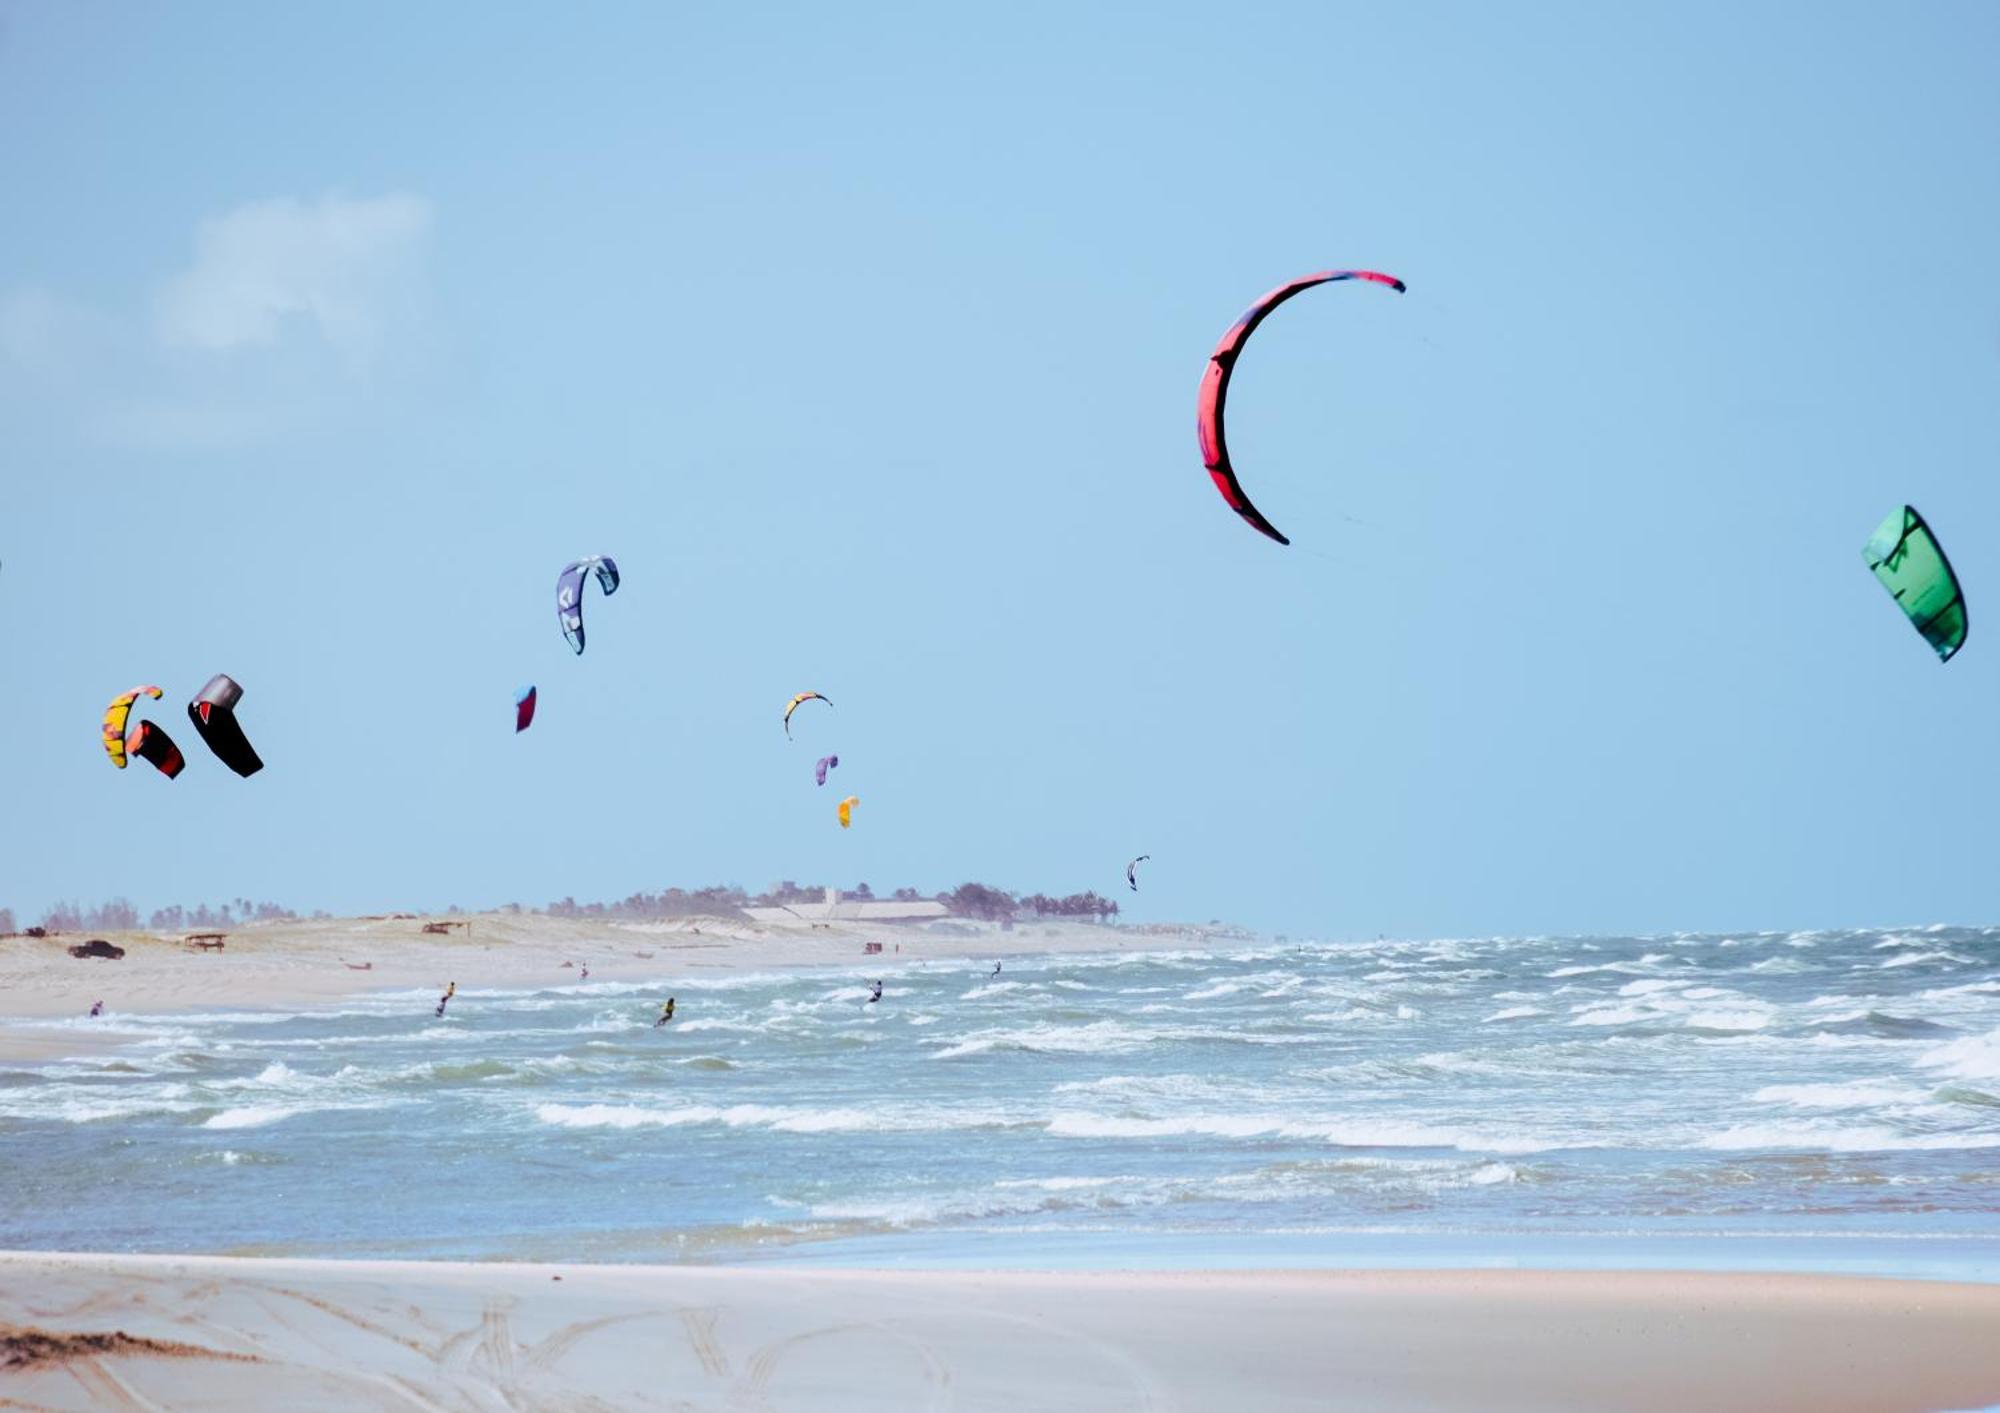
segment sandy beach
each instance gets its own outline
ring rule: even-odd
[[[1792,1276],[1495,1272],[1096,1274],[834,1273],[690,1268],[487,1265],[10,1254],[0,1257],[0,1311],[9,1353],[0,1388],[9,1405],[48,1408],[210,1408],[1153,1409],[1928,1409],[1977,1407],[2000,1398],[2000,1288]]]

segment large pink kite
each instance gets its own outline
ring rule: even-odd
[[[1211,356],[1200,389],[1198,408],[1198,436],[1204,462],[1225,502],[1253,527],[1281,544],[1291,543],[1254,506],[1242,488],[1229,458],[1224,433],[1224,407],[1234,366],[1248,337],[1277,306],[1305,290],[1324,283],[1351,280],[1367,281],[1385,285],[1400,293],[1407,288],[1401,279],[1371,271],[1321,271],[1296,279],[1273,290],[1255,302],[1223,336]]]

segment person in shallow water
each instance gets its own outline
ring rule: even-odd
[[[1001,962],[997,961],[991,975],[994,976],[998,976],[1001,974],[1002,966]]]
[[[97,1017],[101,1016],[103,1008],[103,1003],[101,999],[94,1002],[88,1013],[90,1017]]]
[[[883,991],[883,981],[877,980],[872,983],[873,987],[873,992],[868,999],[868,1004],[872,1004],[878,1002],[882,999]]]
[[[673,1019],[675,1010],[676,998],[671,997],[663,1004],[660,1016],[655,1023],[655,1028],[663,1027]]]
[[[449,1001],[455,994],[455,981],[448,983],[447,990],[441,997],[435,1008],[436,1017],[442,1017]]]

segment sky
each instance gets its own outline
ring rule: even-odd
[[[1990,851],[2000,784],[2000,649],[1982,630],[2000,591],[1999,7],[1736,5],[1158,4],[1137,12],[1031,1],[1003,5],[0,6],[0,800],[0,901],[25,921],[59,900],[189,904],[243,896],[338,912],[541,903],[721,882],[1114,891],[1133,920],[1222,920],[1310,936],[1619,933],[1999,921]],[[1194,437],[1195,392],[1214,340],[1266,288],[1326,266],[1388,270],[1410,286],[1314,289],[1260,328],[1231,388],[1231,451],[1247,489],[1293,546],[1251,532],[1210,486]],[[1860,545],[1903,502],[1930,518],[1965,582],[1971,640],[1942,667],[1865,569]],[[190,760],[180,779],[108,767],[97,729],[106,701],[141,682]],[[218,670],[244,684],[240,718],[268,767],[242,781],[201,747],[184,704]],[[624,586],[586,599],[587,652],[571,654],[552,612],[557,571],[585,554],[614,555]],[[539,686],[536,725],[513,734],[514,692]],[[1152,854],[1136,896],[1122,867]]]

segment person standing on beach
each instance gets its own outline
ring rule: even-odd
[[[589,974],[589,968],[586,960],[581,966],[579,976],[579,981],[587,981]]]
[[[661,1013],[655,1024],[655,1028],[661,1028],[673,1019],[675,1010],[676,998],[670,997],[663,1005]]]
[[[455,981],[448,983],[447,990],[441,997],[435,1009],[435,1015],[441,1018],[444,1014],[448,1003],[455,994]]]

